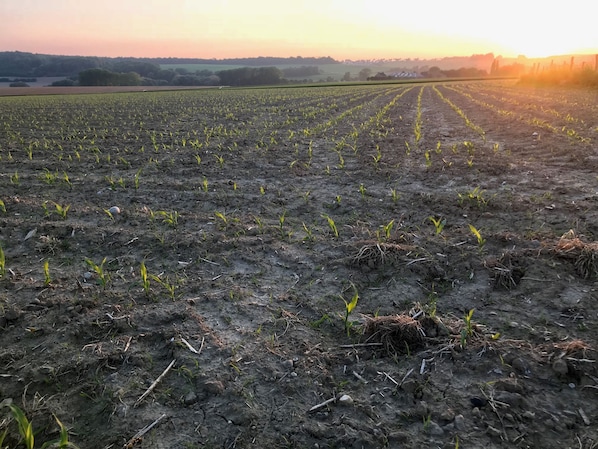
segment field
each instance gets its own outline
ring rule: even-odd
[[[16,404],[34,424],[36,446],[59,438],[56,417],[65,425],[70,440],[82,448],[324,448],[431,447],[454,448],[598,448],[597,300],[598,252],[598,94],[595,90],[521,87],[512,82],[481,82],[262,89],[235,89],[9,97],[0,99],[0,402]],[[0,408],[0,433],[9,430],[3,445],[16,448],[19,433],[7,407]]]

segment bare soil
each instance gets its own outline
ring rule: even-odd
[[[510,83],[482,82],[407,86],[366,86],[299,89],[233,90],[0,98],[0,197],[7,211],[0,211],[0,243],[7,263],[0,285],[0,400],[9,398],[31,417],[39,442],[57,437],[53,413],[69,428],[70,440],[84,448],[370,448],[377,447],[598,448],[597,297],[598,184],[597,171],[598,94],[595,90],[530,89]],[[9,426],[8,446],[17,445],[15,426],[4,409],[0,429]],[[152,429],[137,439],[135,433],[154,422]],[[147,284],[143,287],[142,262],[148,271]]]

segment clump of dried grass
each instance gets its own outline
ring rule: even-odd
[[[577,236],[573,230],[570,230],[560,238],[555,247],[555,252],[561,257],[567,258],[575,260],[575,267],[578,273],[582,278],[587,279],[594,277],[598,277],[598,242],[584,242]]]
[[[396,355],[410,352],[414,349],[423,345],[424,341],[424,332],[419,321],[407,315],[401,314],[400,315],[380,316],[368,318],[364,325],[364,335],[367,335],[367,343],[381,343],[384,351],[390,355]]]
[[[495,288],[501,288],[509,290],[516,287],[520,282],[525,273],[525,269],[515,256],[509,252],[505,252],[498,258],[490,258],[486,260],[484,264],[491,272],[491,277]]]
[[[393,265],[416,250],[415,246],[392,243],[373,242],[367,243],[361,246],[356,254],[349,259],[349,264],[356,266],[366,266],[370,268],[375,268],[384,266],[388,264]]]

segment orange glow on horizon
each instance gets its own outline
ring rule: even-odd
[[[0,13],[3,24],[0,30],[0,51],[24,51],[37,53],[96,56],[223,58],[266,56],[330,56],[336,59],[430,58],[492,53],[511,58],[521,54],[531,58],[573,53],[598,53],[598,30],[584,0],[569,0],[567,8],[573,18],[564,17],[560,8],[552,8],[539,1],[504,0],[495,6],[481,8],[478,2],[470,0],[429,0],[424,6],[381,0],[374,4],[369,0],[305,0],[292,5],[276,0],[215,0],[208,3],[183,0],[106,0],[93,4],[76,0],[1,0]]]

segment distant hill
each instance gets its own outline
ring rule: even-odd
[[[224,59],[178,58],[142,58],[122,57],[114,58],[102,57],[51,55],[14,51],[10,52],[0,52],[0,76],[25,77],[66,77],[77,76],[79,72],[90,69],[102,69],[114,71],[118,71],[122,68],[126,71],[132,70],[144,76],[148,73],[158,71],[162,64],[175,65],[200,64],[204,65],[261,67],[285,65],[315,65],[334,64],[338,62],[330,57],[291,57],[287,58],[273,57],[240,58]]]
[[[172,83],[176,75],[176,82],[190,82],[182,78],[186,75],[195,75],[207,80],[210,76],[226,70],[234,70],[244,67],[278,67],[287,79],[315,81],[329,81],[345,79],[357,79],[364,69],[372,72],[421,74],[457,71],[465,69],[475,69],[497,76],[519,76],[526,73],[533,73],[558,66],[598,68],[598,59],[597,55],[562,55],[543,58],[528,58],[521,56],[514,58],[504,58],[490,53],[427,59],[411,58],[352,60],[338,61],[330,57],[273,57],[263,56],[248,58],[211,59],[199,58],[176,58],[170,57],[152,58],[76,56],[52,55],[13,51],[0,52],[0,77],[34,78],[39,77],[68,77],[76,79],[80,72],[92,69],[100,69],[118,73],[127,73],[134,72],[144,79],[167,80],[162,82]]]

